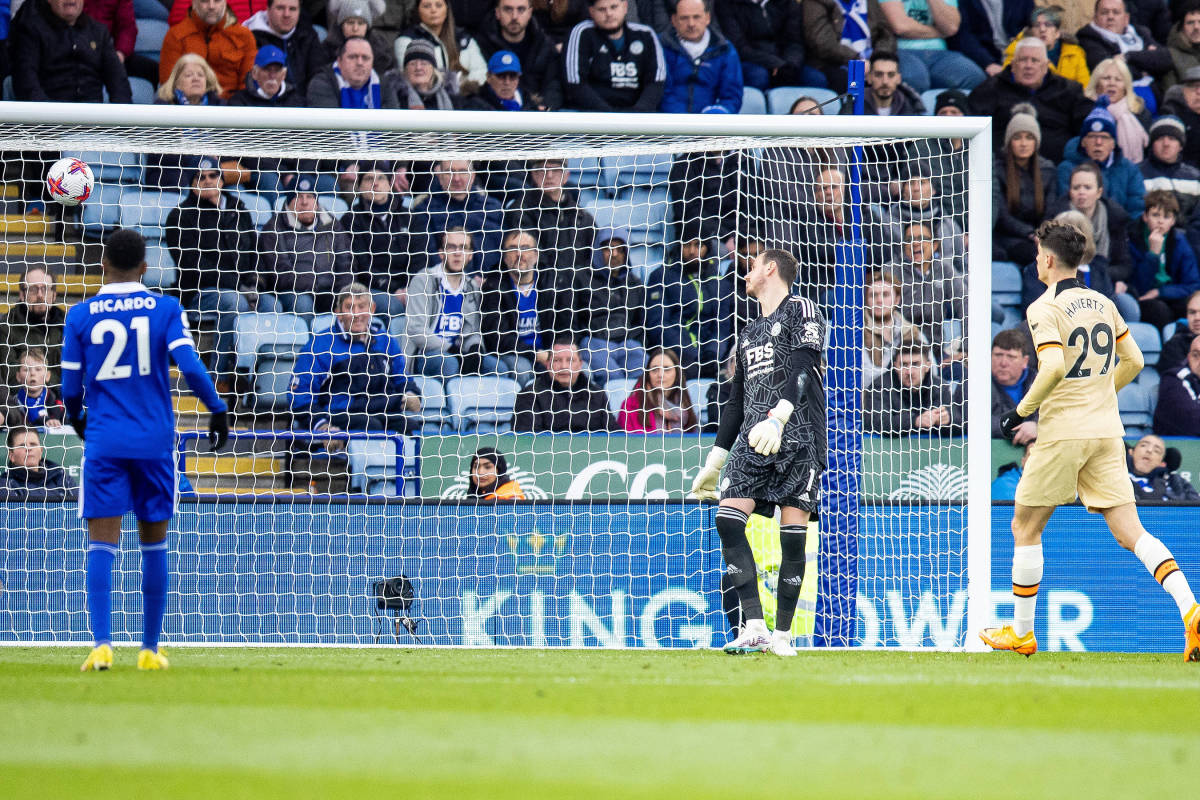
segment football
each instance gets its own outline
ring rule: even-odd
[[[67,157],[59,160],[50,167],[46,180],[48,191],[53,199],[66,206],[76,206],[87,200],[91,193],[94,185],[94,176],[88,164],[77,158]]]

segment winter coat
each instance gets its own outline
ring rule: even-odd
[[[588,267],[577,270],[574,279],[574,302],[575,316],[573,327],[577,337],[593,337],[613,342],[630,340],[645,343],[646,286],[626,267],[612,270],[603,263],[600,246],[616,238],[628,242],[628,233],[619,230],[607,229],[597,234],[592,264]]]
[[[1160,80],[1161,87],[1165,91],[1178,82],[1189,68],[1200,66],[1200,44],[1192,44],[1183,34],[1183,21],[1179,20],[1172,28],[1167,40],[1167,47],[1172,59],[1173,69],[1162,76]]]
[[[259,90],[258,85],[249,74],[246,79],[246,86],[231,95],[228,101],[229,106],[243,106],[277,108],[305,107],[306,101],[301,86],[293,83],[290,68],[280,92],[276,96],[269,98],[264,96]],[[266,159],[256,159],[261,161]]]
[[[553,43],[536,20],[531,18],[523,41],[517,44],[505,40],[500,31],[498,21],[493,13],[488,13],[479,26],[476,39],[483,58],[487,59],[500,50],[509,50],[517,55],[523,68],[519,85],[522,92],[529,96],[533,105],[544,105],[549,111],[561,108],[563,104],[562,65],[561,58]]]
[[[55,462],[43,459],[40,470],[31,470],[10,465],[0,477],[0,499],[10,502],[49,501],[60,501],[74,498],[77,491],[77,485],[64,468]]]
[[[494,355],[515,354],[533,362],[537,350],[526,344],[520,336],[517,291],[511,273],[507,272],[489,275],[482,288],[482,331],[484,352]],[[540,349],[548,348],[556,336],[570,332],[572,295],[570,271],[539,269],[536,281],[536,304]]]
[[[1159,110],[1159,114],[1170,114],[1179,117],[1184,124],[1187,133],[1185,143],[1179,160],[1192,165],[1200,165],[1200,115],[1190,109],[1182,95],[1182,87],[1176,86],[1167,92]]]
[[[1127,466],[1130,479],[1133,484],[1136,503],[1153,502],[1193,501],[1200,500],[1200,493],[1188,480],[1178,473],[1172,471],[1165,465],[1154,468],[1147,474],[1137,473],[1134,468],[1131,455],[1127,455]]]
[[[1174,372],[1161,375],[1158,398],[1153,419],[1153,432],[1160,436],[1181,436],[1196,437],[1200,436],[1200,379],[1186,364]]]
[[[1145,211],[1144,197],[1145,192],[1144,179],[1138,166],[1124,157],[1119,146],[1116,145],[1108,165],[1096,163],[1102,173],[1104,196],[1121,205],[1131,218],[1139,216]],[[1062,161],[1057,166],[1059,194],[1066,195],[1069,189],[1071,172],[1077,165],[1091,160],[1082,149],[1080,138],[1076,136],[1067,143]]]
[[[617,428],[627,433],[641,434],[662,432],[658,415],[647,411],[643,416],[641,382],[640,380],[622,404],[617,415]],[[679,426],[674,432],[698,432],[698,418],[692,405],[691,397],[686,388],[676,390],[682,405]]]
[[[860,55],[852,48],[842,43],[842,33],[845,22],[844,10],[839,0],[801,0],[801,10],[808,65],[821,69],[845,66],[847,61],[860,59]],[[887,24],[878,0],[868,0],[867,17],[871,47],[878,51],[894,51],[896,47],[896,37]]]
[[[1049,65],[1050,72],[1077,83],[1085,89],[1090,81],[1090,71],[1084,51],[1072,38],[1065,35],[1060,35],[1059,44],[1060,51],[1058,61]],[[1028,31],[1019,32],[1005,50],[1003,66],[1008,68],[1015,53],[1016,43],[1026,36]]]
[[[1160,269],[1158,256],[1150,252],[1146,238],[1146,223],[1140,219],[1133,222],[1129,228],[1129,244],[1133,270],[1130,282],[1130,290],[1136,297],[1157,287],[1163,299],[1170,301],[1182,301],[1194,291],[1200,290],[1200,267],[1195,254],[1182,231],[1174,227],[1165,238],[1164,253],[1169,282],[1161,285],[1156,284],[1156,276]]]
[[[579,24],[572,31],[564,54],[566,103],[579,110],[598,111],[654,112],[659,108],[666,80],[666,69],[659,38],[651,29],[643,25],[627,22],[624,29],[625,47],[616,54],[609,44],[609,37],[589,20]]]
[[[87,15],[107,28],[111,33],[115,49],[127,57],[135,52],[137,30],[136,17],[132,0],[84,0],[84,10]]]
[[[238,21],[245,21],[249,19],[256,13],[265,11],[269,0],[227,0],[228,10],[235,16]],[[188,17],[192,4],[192,0],[173,0],[167,22],[174,26]]]
[[[527,96],[518,88],[514,99],[520,106],[517,110],[504,107],[503,102],[489,84],[485,83],[476,93],[465,98],[462,105],[465,110],[500,111],[534,111],[538,109],[532,104],[532,99]],[[518,180],[520,176],[509,176]]]
[[[672,29],[661,35],[666,72],[666,83],[659,111],[669,113],[698,113],[710,106],[719,106],[734,115],[740,111],[743,97],[743,86],[741,64],[738,54],[727,40],[710,28],[710,43],[700,57],[693,60],[684,49],[676,32]]]
[[[890,370],[868,388],[864,394],[863,422],[866,431],[886,436],[906,436],[916,434],[927,434],[957,436],[962,434],[964,422],[962,417],[965,404],[956,401],[955,392],[938,375],[936,370],[931,367],[923,382],[917,387],[905,387],[901,385],[894,370]],[[915,425],[916,418],[925,411],[936,407],[946,407],[952,418],[949,424],[935,428],[922,428]]]
[[[309,25],[303,22],[297,25],[286,38],[277,34],[269,25],[266,11],[260,11],[245,21],[244,25],[252,34],[259,49],[268,44],[278,47],[286,55],[287,82],[298,87],[306,87],[312,76],[323,67],[328,66],[332,59],[328,58],[315,30]],[[376,70],[382,72],[376,63]]]
[[[938,257],[951,261],[964,253],[963,231],[951,216],[942,211],[940,199],[936,198],[927,206],[921,208],[901,200],[881,205],[871,205],[870,210],[870,220],[881,226],[871,233],[880,254],[880,262],[900,257],[905,228],[913,224],[919,223],[928,226],[939,246]]]
[[[461,227],[473,236],[474,254],[469,271],[479,273],[495,269],[500,262],[503,227],[503,217],[501,204],[477,187],[472,187],[461,201],[438,188],[434,192],[416,198],[412,203],[410,229],[413,239],[411,253],[425,253],[428,258],[433,259],[441,244],[441,235],[451,227]]]
[[[192,305],[200,289],[235,289],[242,285],[255,286],[256,233],[252,218],[241,200],[231,193],[222,192],[223,207],[218,207],[201,201],[198,194],[190,190],[180,204],[168,214],[164,231],[166,244],[177,269],[176,287],[182,294],[182,301],[185,306]]]
[[[538,239],[541,262],[556,273],[569,272],[576,267],[586,267],[590,262],[595,233],[594,219],[590,213],[580,207],[577,189],[565,188],[557,202],[533,186],[528,186],[509,201],[506,207],[506,230],[518,228],[534,232]]]
[[[892,98],[889,116],[915,116],[924,115],[927,110],[919,94],[909,84],[901,83]],[[877,103],[871,91],[864,91],[864,115],[879,115]],[[838,114],[847,115],[854,115],[854,98],[847,98],[842,104]]]
[[[900,308],[904,317],[920,327],[931,340],[940,341],[940,324],[947,319],[963,319],[966,299],[965,277],[954,268],[949,260],[936,258],[927,273],[922,271],[918,265],[907,262],[895,264],[886,268],[901,284]]]
[[[402,208],[398,200],[378,206],[368,206],[361,197],[340,220],[339,227],[348,233],[356,278],[374,290],[389,293],[406,287],[411,277],[409,251],[408,212]]]
[[[433,80],[427,89],[421,90],[408,83],[401,71],[395,71],[384,76],[396,95],[390,106],[386,102],[384,106],[413,110],[454,110],[461,107],[462,99],[453,87],[448,85],[444,73],[435,69]]]
[[[1151,150],[1147,148],[1146,157],[1139,166],[1146,192],[1157,190],[1169,190],[1174,193],[1180,205],[1179,221],[1188,220],[1200,199],[1200,169],[1181,158],[1171,165],[1157,159]]]
[[[1042,215],[1037,215],[1034,203],[1034,187],[1032,169],[1016,166],[1019,185],[1018,207],[1013,211],[1008,204],[1008,176],[1006,155],[1000,154],[994,159],[993,172],[993,197],[992,202],[994,243],[1006,251],[1017,241],[1026,242],[1045,218],[1045,212],[1059,195],[1054,163],[1043,157],[1037,156],[1040,169],[1043,194]]]
[[[309,83],[305,91],[307,106],[314,108],[342,108],[342,97],[336,75],[331,64],[319,70]],[[382,108],[397,108],[397,97],[400,86],[400,79],[396,71],[384,73],[376,73],[380,79],[380,102]]]
[[[28,0],[12,21],[9,37],[14,95],[18,101],[103,103],[103,91],[107,89],[109,103],[132,103],[132,98],[126,72],[118,56],[108,29],[85,13],[79,16],[74,25],[69,25],[51,11],[48,0]]]
[[[727,295],[719,273],[717,258],[708,257],[702,262],[698,273],[685,272],[683,265],[677,261],[656,270],[647,282],[646,300],[647,307],[646,318],[647,343],[671,349],[681,358],[681,364],[690,379],[699,375],[715,378],[733,343],[733,328],[730,323],[733,317],[732,296]],[[719,245],[714,241],[708,248],[713,252]]]
[[[1031,90],[1015,82],[1009,65],[996,75],[988,78],[971,92],[968,99],[968,105],[972,115],[993,117],[993,148],[999,153],[1003,147],[1005,129],[1011,118],[1011,109],[1016,103],[1029,102],[1036,108],[1042,135],[1040,154],[1057,163],[1062,159],[1066,142],[1081,130],[1084,120],[1094,107],[1094,102],[1086,97],[1078,83],[1048,71],[1038,89]]]
[[[1001,418],[1007,413],[1015,409],[1017,404],[993,376],[991,394],[991,438],[996,439],[1004,438],[1000,425]],[[1032,385],[1038,372],[1033,365],[1032,360],[1020,385],[1019,397],[1023,397]],[[1032,419],[1037,418],[1036,413]]]
[[[482,291],[470,275],[464,275],[462,281],[462,327],[456,342],[451,343],[436,333],[437,322],[442,311],[442,283],[444,276],[443,267],[439,264],[430,267],[415,275],[409,283],[407,304],[405,312],[405,331],[404,352],[407,357],[440,354],[478,354],[482,346],[481,323]]]
[[[957,32],[947,39],[948,47],[967,56],[981,68],[1002,63],[1003,55],[995,43],[996,37],[990,19],[983,6],[982,0],[960,0],[958,6],[961,20]],[[1033,0],[1005,0],[1002,5],[1001,26],[1003,30],[999,32],[1002,40],[1009,41],[1020,32],[1028,22],[1034,7]]]
[[[264,228],[259,238],[259,274],[275,291],[316,294],[327,305],[331,304],[333,294],[352,280],[353,271],[348,234],[336,229],[333,217],[322,209],[317,209],[314,225],[300,229],[293,212],[286,210],[276,213]]]
[[[1172,336],[1164,342],[1156,367],[1160,375],[1177,372],[1181,367],[1187,367],[1187,356],[1192,342],[1196,336],[1186,325],[1181,324],[1177,326]]]
[[[1107,213],[1110,248],[1107,265],[1107,271],[1112,281],[1128,281],[1132,271],[1128,242],[1129,216],[1122,207],[1107,196],[1107,185],[1100,201],[1104,203]],[[1045,218],[1050,219],[1071,208],[1069,196],[1061,194],[1048,208]]]
[[[570,388],[563,387],[546,371],[540,369],[535,380],[519,393],[516,401],[513,428],[514,432],[604,432],[616,429],[608,408],[605,392],[590,383],[585,373],[581,374]]]
[[[1174,68],[1170,49],[1157,42],[1148,28],[1140,25],[1133,25],[1136,32],[1143,39],[1145,50],[1125,52],[1124,58],[1135,81],[1147,75],[1157,78]],[[1106,39],[1089,24],[1082,27],[1076,34],[1076,39],[1085,52],[1089,69],[1094,70],[1101,61],[1120,54],[1120,48]],[[1149,49],[1151,45],[1158,45],[1153,49]]]
[[[743,61],[757,64],[770,71],[787,67],[797,78],[806,61],[804,19],[799,3],[795,0],[767,0],[761,3],[756,0],[724,0],[716,5],[716,14],[725,35]]]
[[[451,83],[466,94],[485,82],[487,74],[487,63],[483,56],[478,43],[464,28],[458,28],[455,35],[459,51],[459,62],[462,70],[453,70],[457,78]],[[393,50],[396,64],[402,69],[404,62],[404,55],[410,42],[417,37],[433,45],[437,68],[444,72],[450,72],[448,55],[440,38],[422,24],[416,23],[403,30],[395,41]]]
[[[164,38],[160,55],[159,70],[159,82],[165,83],[179,58],[186,53],[194,53],[203,56],[215,73],[222,88],[222,96],[226,98],[243,86],[245,78],[253,64],[258,48],[253,34],[242,25],[238,24],[232,13],[227,13],[225,19],[212,26],[206,25],[189,10],[186,18],[171,27]]]
[[[60,365],[64,326],[66,313],[61,306],[51,306],[44,318],[34,318],[27,304],[23,302],[16,302],[0,319],[0,382],[5,386],[14,385],[21,351],[29,347],[41,347],[45,349],[50,376],[48,383],[56,386],[61,384],[61,372]]]

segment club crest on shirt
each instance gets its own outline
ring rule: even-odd
[[[641,54],[644,49],[644,44],[640,41],[635,41],[630,44],[630,53],[635,56]]]
[[[778,336],[782,329],[781,323],[777,321],[772,326],[770,330],[771,337]]]

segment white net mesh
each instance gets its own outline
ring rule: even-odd
[[[168,641],[470,644],[552,646],[711,646],[730,629],[720,593],[721,554],[710,507],[684,501],[727,402],[729,355],[739,329],[758,312],[740,279],[756,253],[775,246],[796,253],[802,265],[795,291],[817,302],[830,325],[827,374],[831,449],[820,524],[809,529],[810,560],[794,632],[818,643],[961,647],[966,593],[965,455],[966,153],[961,140],[376,132],[10,125],[0,134],[8,159],[4,248],[9,292],[3,335],[10,429],[30,425],[46,459],[64,466],[60,488],[15,469],[35,441],[10,441],[0,564],[0,641],[87,640],[82,587],[84,523],[74,515],[82,443],[59,420],[61,310],[99,290],[102,243],[118,227],[138,229],[148,240],[146,285],[180,297],[190,314],[199,352],[235,414],[235,433],[225,452],[209,453],[206,410],[175,375],[182,498],[171,533],[173,583],[165,634]],[[64,154],[89,163],[97,185],[77,211],[51,203],[37,216],[46,167]],[[113,638],[134,640],[140,628],[136,541],[129,535],[115,583]],[[776,522],[751,518],[764,598],[773,593],[779,558]]]

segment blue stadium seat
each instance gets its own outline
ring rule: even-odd
[[[1154,397],[1157,397],[1159,386],[1162,378],[1156,368],[1152,367],[1145,367],[1139,374],[1137,378],[1137,383]]]
[[[511,429],[512,419],[519,386],[515,380],[490,376],[466,376],[449,379],[446,388],[450,411],[459,432],[503,432]]]
[[[992,267],[992,300],[1003,306],[1013,308],[1019,308],[1022,301],[1022,277],[1020,268],[1014,263],[1003,261],[994,261]]]
[[[147,271],[143,279],[146,286],[158,289],[168,288],[175,285],[177,275],[175,263],[166,247],[153,243],[148,243],[146,250]]]
[[[121,227],[132,228],[136,230],[149,240],[160,240],[163,236],[163,227],[169,214],[182,201],[184,194],[177,192],[165,192],[124,188],[121,199],[120,222]]]
[[[1178,329],[1185,327],[1185,324],[1179,321],[1169,323],[1163,327],[1162,334],[1162,340],[1164,343],[1170,340]]]
[[[127,152],[70,151],[62,151],[62,157],[74,157],[84,161],[89,165],[97,181],[112,183],[139,183],[142,175],[142,158],[139,153]]]
[[[754,87],[746,86],[743,91],[743,100],[740,112],[742,114],[768,114],[766,98],[762,91]]]
[[[657,270],[663,266],[665,255],[664,246],[652,244],[632,245],[629,249],[629,269],[643,283],[648,283],[649,278]]]
[[[236,367],[242,369],[252,368],[259,353],[265,349],[278,350],[289,349],[298,350],[309,338],[309,326],[302,317],[291,313],[248,312],[239,314],[236,323]]]
[[[163,41],[170,26],[166,20],[152,19],[139,19],[137,23],[137,34],[135,44],[135,52],[156,61],[159,59]]]
[[[608,407],[611,413],[615,416],[619,411],[626,400],[632,391],[636,383],[636,379],[630,379],[613,379],[608,381],[604,388],[606,394]]]
[[[290,404],[290,389],[297,355],[295,351],[287,349],[270,349],[259,353],[254,360],[252,392],[243,399],[243,403],[258,412],[281,412],[287,410]]]
[[[129,83],[131,91],[131,99],[134,104],[153,104],[155,99],[155,88],[153,84],[146,79],[135,77],[129,77]]]
[[[601,168],[600,159],[596,157],[582,157],[568,160],[567,165],[569,170],[568,183],[573,186],[580,187],[595,187],[600,185],[601,179]]]
[[[260,229],[268,223],[273,214],[271,203],[260,194],[254,191],[237,188],[233,192],[238,199],[245,205],[253,220],[253,224]]]
[[[327,313],[314,316],[311,321],[311,329],[314,334],[323,332],[329,329],[333,324],[336,318],[333,313]]]
[[[1158,329],[1154,326],[1147,323],[1137,322],[1130,322],[1128,325],[1135,342],[1144,355],[1146,366],[1152,366],[1157,364],[1162,348],[1162,342],[1160,338]]]
[[[348,488],[352,491],[385,496],[396,496],[397,439],[351,439],[347,444],[348,468],[349,475]],[[404,496],[416,496],[417,481],[408,479],[417,477],[416,444],[417,440],[413,437],[402,437],[403,455],[402,475],[406,478]]]
[[[1118,403],[1121,420],[1125,427],[1127,435],[1131,437],[1139,437],[1151,431],[1156,395],[1152,393],[1135,381],[1123,388],[1118,394]]]
[[[436,378],[424,376],[413,376],[412,380],[420,386],[422,407],[420,414],[423,435],[437,435],[447,432],[447,427],[450,423],[446,394],[441,381]]]
[[[319,41],[324,42],[327,37],[327,30],[324,26],[313,24],[312,27],[314,31],[317,35]]]
[[[630,237],[630,244],[652,243],[659,244],[665,241],[667,230],[667,215],[670,207],[668,194],[665,189],[637,190],[617,198],[596,197],[590,206],[585,205],[581,194],[581,203],[594,217],[597,230],[611,227],[628,229]]]
[[[168,20],[169,12],[168,8],[158,0],[133,0],[133,6],[134,12],[139,28],[143,20],[160,20],[164,22]]]
[[[838,94],[830,89],[814,87],[798,87],[786,86],[771,89],[766,93],[767,105],[770,114],[788,114],[792,106],[799,97],[809,96],[820,105],[836,98]],[[839,110],[834,103],[822,109],[825,114],[836,114]]]
[[[88,239],[102,239],[106,233],[119,225],[121,212],[122,186],[103,182],[98,180],[88,201],[81,206],[81,221],[84,237]]]
[[[948,90],[943,88],[937,89],[931,89],[921,93],[921,100],[926,108],[926,115],[933,115],[938,95]]]
[[[670,171],[674,160],[672,154],[651,154],[627,156],[606,156],[601,159],[602,179],[602,186],[615,196],[628,193],[632,189],[667,188]]]
[[[689,395],[692,401],[694,411],[700,423],[704,424],[708,422],[708,413],[707,394],[709,387],[718,381],[711,379],[699,379],[688,383],[688,389]]]

